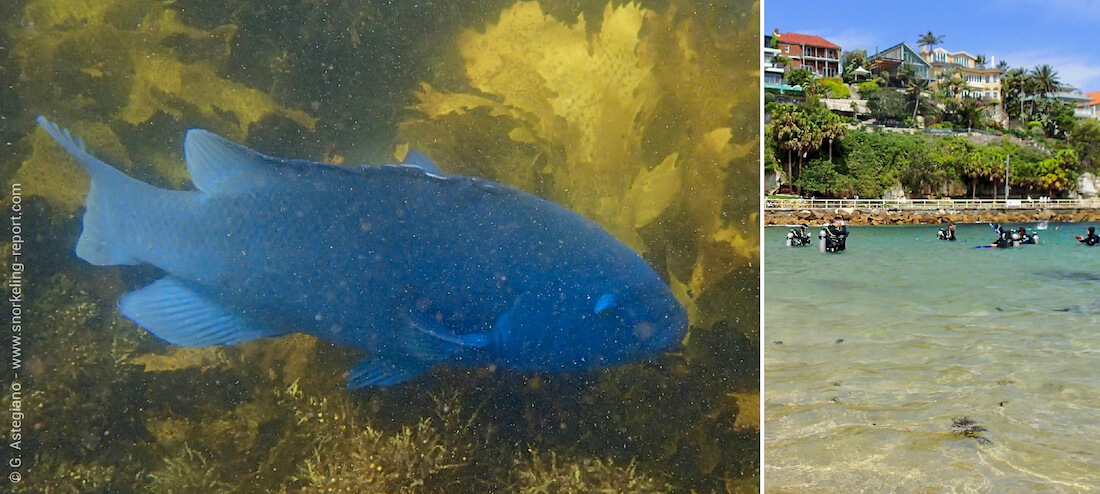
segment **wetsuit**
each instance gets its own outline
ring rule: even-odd
[[[794,229],[790,230],[793,235],[792,242],[792,246],[805,246],[810,245],[810,239],[809,235],[804,228],[800,230]]]
[[[837,227],[834,225],[828,225],[826,228],[826,235],[825,239],[827,252],[837,252],[845,250],[846,238],[848,234],[846,226]]]
[[[944,228],[939,230],[939,239],[944,240],[952,241],[956,241],[955,232],[949,228]]]
[[[1077,237],[1079,241],[1083,243],[1088,246],[1094,246],[1100,243],[1100,236],[1096,235],[1094,227],[1089,227],[1087,236],[1083,237]]]

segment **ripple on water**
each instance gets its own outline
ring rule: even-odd
[[[765,400],[766,482],[768,492],[1083,492],[1100,485],[1100,460],[1096,440],[1100,435],[1100,383],[1094,370],[1100,368],[1100,310],[1100,250],[1081,247],[1073,238],[1085,225],[1051,225],[1040,245],[1009,249],[970,249],[993,240],[987,225],[961,225],[956,243],[936,242],[934,226],[853,227],[848,250],[839,256],[783,247],[783,229],[765,232]],[[980,439],[952,432],[953,419],[966,416],[985,429]]]

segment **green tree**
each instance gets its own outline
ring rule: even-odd
[[[834,141],[838,141],[843,139],[847,136],[848,128],[845,119],[830,111],[825,110],[818,119],[817,126],[822,139],[828,143],[828,161],[831,163],[833,159],[833,147]]]
[[[802,191],[813,193],[827,195],[842,195],[849,191],[841,190],[842,186],[843,178],[836,170],[834,165],[830,162],[817,159],[809,161],[799,176],[798,185]]]
[[[840,67],[844,67],[844,79],[845,83],[851,83],[854,79],[853,73],[856,68],[866,68],[867,60],[867,51],[862,48],[855,48],[855,50],[846,51],[840,55]]]
[[[1025,69],[1014,68],[1005,72],[1001,80],[1002,103],[1011,118],[1023,119],[1023,105],[1026,94],[1025,93],[1028,78]],[[1015,112],[1018,103],[1019,111]]]
[[[769,128],[772,140],[779,148],[787,151],[786,178],[793,185],[793,160],[792,155],[794,147],[789,144],[806,124],[805,114],[796,105],[789,103],[781,103],[775,105],[771,112],[771,123]]]
[[[888,123],[895,123],[904,121],[908,114],[906,107],[906,98],[901,92],[891,89],[885,89],[868,98],[868,109],[872,117],[879,122]]]
[[[903,85],[907,84],[911,80],[917,77],[917,68],[914,64],[907,62],[903,62],[898,70],[898,76],[899,82]]]
[[[977,68],[984,68],[987,62],[987,60],[984,54],[980,54],[980,55],[975,56],[975,64]]]
[[[937,87],[943,90],[947,99],[954,99],[966,85],[965,81],[956,69],[949,69],[939,73],[937,80]]]
[[[1100,167],[1100,122],[1094,119],[1085,119],[1074,126],[1068,137],[1068,141],[1076,152],[1080,160],[1080,169],[1089,170],[1095,170]]]
[[[1057,72],[1048,64],[1044,64],[1036,67],[1032,70],[1031,76],[1035,79],[1035,88],[1038,95],[1045,97],[1052,93],[1056,92],[1060,88],[1060,83]]]
[[[785,103],[773,106],[771,117],[771,128],[772,137],[777,146],[786,150],[788,154],[787,167],[787,179],[792,186],[796,183],[803,159],[808,152],[821,144],[821,137],[814,123],[808,116],[806,111],[793,104]],[[792,153],[798,155],[799,165],[797,169],[793,165]]]
[[[1034,171],[1036,185],[1048,196],[1053,196],[1055,192],[1060,192],[1071,188],[1076,182],[1077,174],[1073,169],[1077,164],[1078,159],[1077,154],[1073,149],[1063,149],[1056,152],[1055,155],[1038,163]]]
[[[789,71],[786,77],[787,83],[792,86],[801,86],[804,88],[814,81],[814,75],[808,70],[800,68]]]
[[[959,162],[961,174],[971,180],[972,192],[972,198],[976,198],[976,190],[978,182],[982,179],[990,178],[994,174],[992,162],[989,158],[988,154],[979,152],[979,150],[971,146],[968,151]]]
[[[952,121],[961,127],[972,129],[982,128],[987,104],[984,100],[973,98],[965,97],[958,104],[951,113],[949,117]]]
[[[920,46],[925,47],[929,49],[937,45],[942,44],[945,35],[940,35],[938,36],[934,35],[932,31],[929,31],[923,35],[919,36],[917,44]]]
[[[906,86],[907,91],[914,101],[913,108],[913,119],[916,120],[921,100],[921,95],[929,90],[929,84],[927,80],[914,77],[909,80]]]

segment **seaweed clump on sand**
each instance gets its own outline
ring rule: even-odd
[[[992,444],[992,442],[980,434],[988,430],[967,416],[957,417],[952,419],[952,425],[950,429],[956,436],[969,438],[977,440],[981,444]]]

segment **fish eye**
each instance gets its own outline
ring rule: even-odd
[[[612,293],[606,293],[599,298],[594,308],[594,314],[607,315],[618,305],[618,301],[616,295]]]

